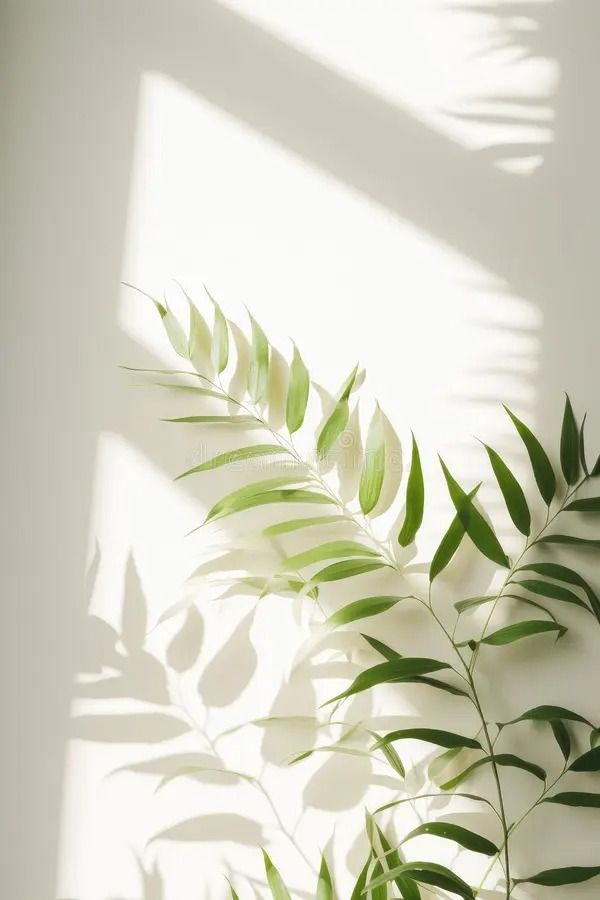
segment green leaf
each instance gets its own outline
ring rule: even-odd
[[[600,497],[593,497],[589,498],[586,498],[574,500],[565,507],[565,511],[572,511],[586,513],[596,513],[600,512]]]
[[[371,863],[371,854],[370,854],[364,866],[359,875],[354,887],[350,900],[359,900],[362,896],[364,887],[366,883]]]
[[[263,529],[262,534],[269,537],[276,536],[297,531],[309,527],[337,523],[347,521],[345,516],[341,515],[327,515],[329,516],[307,517],[289,520],[274,524]]]
[[[378,502],[383,484],[385,468],[385,437],[383,417],[378,404],[369,425],[365,448],[365,460],[361,474],[359,492],[359,501],[362,512],[366,515],[371,512]]]
[[[424,483],[419,450],[413,433],[412,438],[412,446],[411,467],[407,485],[406,498],[406,509],[404,522],[398,537],[398,541],[403,548],[413,542],[423,520],[424,502]]]
[[[327,701],[323,706],[328,705],[334,702],[364,691],[380,684],[401,681],[407,678],[423,675],[443,669],[450,668],[450,664],[427,658],[407,658],[403,657],[379,664],[361,672],[346,690]]]
[[[567,630],[564,626],[560,626],[558,623],[539,620],[529,620],[505,626],[482,639],[480,643],[496,646],[504,645],[538,634],[550,632],[558,632],[561,637]]]
[[[226,880],[228,883],[230,890],[231,896],[231,900],[239,900],[239,896],[233,887],[233,886],[227,877]]]
[[[289,893],[278,871],[273,864],[265,850],[263,849],[263,854],[266,876],[273,900],[291,900]]]
[[[403,596],[392,595],[390,596],[373,596],[367,597],[354,601],[338,610],[326,620],[325,626],[329,628],[336,628],[361,619],[381,614],[396,605],[398,602],[407,598]]]
[[[180,283],[177,284],[184,295],[188,303],[189,309],[189,326],[188,349],[188,356],[190,360],[196,359],[202,356],[204,348],[208,346],[210,342],[210,331],[206,322],[191,298]]]
[[[423,728],[407,728],[393,731],[380,738],[372,748],[373,750],[378,749],[386,744],[400,740],[407,739],[412,739],[424,741],[448,748],[461,748],[482,749],[481,745],[477,740],[458,734],[442,730]]]
[[[230,464],[260,457],[284,454],[288,454],[287,450],[279,445],[265,444],[258,444],[229,451],[216,456],[206,462],[187,470],[178,476],[175,481],[193,474],[212,470],[219,467]]]
[[[570,400],[567,394],[565,397],[565,406],[561,431],[560,450],[560,461],[563,474],[568,484],[571,485],[577,482],[579,475],[580,467],[579,444],[579,431]]]
[[[505,723],[497,723],[498,727],[501,728],[524,721],[536,721],[549,722],[553,720],[561,720],[582,723],[594,728],[591,722],[584,717],[568,709],[559,706],[551,705],[541,705],[530,709],[523,713],[519,716]]]
[[[600,549],[600,540],[591,539],[568,535],[560,534],[551,534],[537,540],[536,543],[561,544],[574,546],[577,547],[595,549]]]
[[[489,559],[501,566],[508,568],[510,564],[492,528],[476,508],[465,492],[452,476],[441,457],[440,460],[450,495],[463,526],[466,532],[480,552]]]
[[[447,791],[451,790],[468,778],[471,774],[482,766],[489,764],[494,760],[498,766],[513,767],[526,771],[542,781],[545,781],[546,775],[544,769],[537,765],[512,754],[508,754],[504,753],[480,758],[456,776],[440,786],[441,790]]]
[[[243,486],[228,494],[223,497],[213,505],[207,514],[205,522],[209,522],[219,514],[226,510],[230,509],[237,510],[239,502],[251,497],[262,495],[266,492],[288,485],[302,483],[307,480],[301,475],[286,475],[257,481]]]
[[[517,529],[526,536],[530,535],[531,525],[531,516],[523,490],[512,472],[496,451],[485,443],[484,445],[507,507],[510,516]]]
[[[293,357],[290,367],[290,378],[286,402],[286,422],[289,433],[293,434],[302,426],[305,416],[308,400],[310,384],[309,373],[295,344],[293,344]]]
[[[569,758],[571,750],[571,740],[567,728],[561,720],[554,720],[549,723],[555,739],[564,758],[565,762],[567,762]]]
[[[162,421],[174,423],[199,424],[234,425],[244,425],[246,428],[251,427],[263,427],[262,423],[252,415],[235,415],[231,416],[215,415],[200,415],[198,416],[191,416],[163,419]]]
[[[555,494],[556,488],[556,478],[550,461],[540,442],[526,425],[520,420],[505,406],[507,412],[524,444],[530,460],[537,485],[544,502],[549,506]]]
[[[222,508],[209,519],[205,519],[205,523],[226,517],[232,514],[265,505],[280,503],[325,504],[332,502],[328,497],[309,490],[290,488],[289,489],[271,490],[239,498],[236,502]]]
[[[545,886],[560,886],[568,884],[572,884],[581,883],[600,875],[600,866],[583,867],[577,866],[546,870],[534,875],[524,878],[514,879],[514,884],[529,883]]]
[[[451,560],[458,548],[465,534],[465,529],[458,512],[453,519],[441,542],[435,553],[430,566],[429,577],[430,583],[441,573]],[[479,483],[467,496],[463,505],[466,508],[478,492],[480,485]]]
[[[399,774],[401,778],[404,778],[406,774],[405,768],[400,758],[395,749],[390,745],[382,745],[380,748],[389,765]],[[373,737],[377,737],[376,733],[370,732]]]
[[[565,792],[544,798],[544,802],[553,803],[573,807],[600,808],[600,793],[578,792]]]
[[[361,633],[361,635],[368,644],[382,656],[389,661],[402,658],[402,655],[384,643],[377,639],[368,635]]]
[[[534,579],[521,579],[512,583],[535,594],[580,606],[589,611],[589,608],[585,602],[578,597],[575,593],[564,587],[540,580]]]
[[[248,390],[251,400],[255,403],[262,401],[265,396],[268,382],[269,360],[269,345],[265,334],[253,316],[249,314],[252,332],[252,339],[248,377]]]
[[[318,879],[316,895],[316,900],[333,900],[334,897],[332,879],[324,854],[322,856],[320,869]]]
[[[439,781],[439,777],[448,767],[463,751],[464,748],[459,747],[455,747],[445,751],[434,758],[427,768],[428,777],[437,784]]]
[[[458,601],[454,605],[455,609],[460,613],[464,612],[470,609],[479,607],[497,599],[497,595],[484,595],[486,596],[473,597]]]
[[[280,571],[294,571],[323,560],[350,557],[359,557],[363,558],[380,556],[377,552],[358,542],[348,540],[346,541],[332,541],[291,556],[283,560],[280,567]]]
[[[320,460],[324,458],[333,447],[344,430],[347,424],[349,416],[349,408],[348,399],[352,390],[356,377],[358,366],[356,366],[346,381],[339,398],[333,410],[325,422],[319,434],[317,442],[317,458]]]
[[[376,826],[377,831],[383,852],[389,869],[393,869],[405,863],[405,861],[399,848],[393,849],[379,825]],[[410,879],[399,876],[394,879],[397,887],[403,900],[421,900],[421,893],[416,883]]]
[[[226,319],[219,305],[211,295],[205,285],[205,289],[213,304],[214,310],[214,322],[212,342],[212,361],[216,371],[219,375],[223,372],[227,365],[229,353],[229,333]]]
[[[162,382],[153,382],[154,385],[177,392],[188,393],[196,397],[210,397],[214,399],[227,400],[226,396],[219,392],[214,390],[196,386],[183,384]]]
[[[465,691],[452,685],[435,678],[427,676],[414,676],[414,677],[402,679],[407,682],[422,684],[442,690],[456,696],[462,696],[467,697],[468,695]],[[402,658],[401,654],[391,648],[387,645],[377,639],[362,633],[360,634],[370,645],[377,652],[382,656],[389,661]]]
[[[586,477],[589,477],[589,473],[586,456],[585,445],[585,435],[584,430],[587,417],[587,413],[585,413],[579,430],[579,457],[582,469]]]
[[[577,758],[569,767],[569,771],[582,772],[595,772],[600,771],[600,746],[597,746]]]
[[[458,895],[466,900],[471,900],[475,896],[471,887],[465,882],[445,867],[434,863],[417,861],[402,864],[374,878],[363,890],[363,895],[374,888],[388,883],[395,880],[398,876],[408,876],[418,882],[435,886]]]
[[[466,849],[492,857],[500,851],[494,843],[470,830],[454,824],[442,822],[428,822],[415,828],[404,837],[402,844],[411,839],[423,835],[431,835],[453,841]]]
[[[386,884],[374,887],[376,888],[372,892],[369,888],[363,889],[363,894],[368,893],[368,900],[388,900],[388,894]],[[376,878],[380,877],[383,873],[383,865],[378,861],[374,866],[372,876]]]
[[[148,293],[133,285],[124,282],[124,285],[131,288],[151,300],[160,316],[164,328],[168,338],[173,348],[178,355],[185,359],[189,359],[189,349],[188,340],[182,327],[175,316],[169,309],[166,300],[164,305]]]
[[[596,477],[600,475],[600,455],[599,455],[591,471],[590,476],[591,477]]]
[[[536,562],[523,566],[521,566],[518,571],[532,571],[538,574],[558,580],[580,587],[585,591],[593,611],[600,623],[600,600],[594,591],[585,579],[573,570],[563,565],[555,563]]]
[[[308,583],[311,587],[326,582],[331,582],[341,580],[377,570],[387,566],[386,563],[374,560],[352,559],[350,560],[343,560],[330,565],[313,575]]]

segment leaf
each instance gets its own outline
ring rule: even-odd
[[[210,341],[210,331],[202,315],[190,297],[180,284],[179,286],[188,302],[189,310],[189,326],[188,349],[188,357],[192,360],[201,357],[204,347],[208,345]]]
[[[213,304],[214,310],[214,322],[212,342],[212,361],[217,373],[221,374],[227,366],[229,354],[229,333],[226,319],[219,305],[214,299],[205,286],[205,290]]]
[[[429,822],[416,827],[404,837],[402,843],[406,842],[412,838],[427,834],[453,841],[466,849],[492,857],[500,851],[494,843],[470,830],[454,824],[442,822]]]
[[[249,415],[235,415],[231,416],[215,415],[203,415],[199,416],[191,416],[163,419],[162,421],[174,423],[200,424],[235,425],[243,425],[247,427],[264,427],[260,421],[253,416]]]
[[[285,454],[290,454],[287,450],[279,445],[275,444],[257,444],[232,450],[218,455],[207,461],[184,472],[176,477],[176,481],[189,475],[212,470],[219,467],[260,457]]]
[[[576,759],[569,767],[569,771],[582,772],[593,772],[600,771],[600,746],[597,746],[588,751]]]
[[[561,586],[535,579],[522,579],[512,583],[535,594],[557,600],[571,603],[590,611],[586,603],[579,598],[576,594],[568,589]]]
[[[592,723],[581,715],[563,707],[551,705],[541,705],[530,709],[523,713],[519,716],[505,723],[497,723],[498,729],[524,721],[536,721],[549,722],[553,720],[559,720],[577,722],[593,727]]]
[[[209,522],[219,514],[226,510],[230,509],[234,510],[238,508],[239,502],[251,497],[262,495],[266,492],[288,485],[306,481],[306,477],[301,476],[286,475],[262,480],[245,485],[226,495],[214,504],[207,514],[205,522]]]
[[[457,513],[451,523],[440,544],[435,553],[430,566],[429,577],[430,583],[441,573],[451,560],[458,548],[466,532],[459,513]],[[465,508],[468,505],[478,492],[480,484],[468,493],[464,503]]]
[[[383,483],[385,468],[385,438],[383,417],[378,404],[369,425],[365,448],[365,459],[360,479],[359,496],[359,501],[362,512],[366,515],[371,512],[376,505],[380,495]]]
[[[514,755],[505,753],[480,758],[456,776],[440,786],[441,790],[446,791],[451,790],[468,778],[471,774],[482,766],[489,764],[494,760],[498,766],[514,767],[526,771],[542,781],[546,781],[546,772],[539,766]]]
[[[486,596],[473,597],[465,599],[461,601],[457,601],[454,606],[457,612],[461,613],[470,609],[478,607],[497,599],[497,595],[484,595]]]
[[[358,900],[362,897],[363,889],[366,883],[371,862],[371,855],[369,854],[367,861],[360,873],[354,887],[350,900]]]
[[[556,631],[561,636],[565,633],[567,629],[555,622],[551,622],[540,620],[528,620],[503,627],[482,639],[480,643],[496,646],[504,645],[538,634]]]
[[[579,459],[585,476],[589,477],[589,472],[587,464],[585,446],[585,435],[584,430],[587,417],[587,413],[585,413],[583,417],[579,431]]]
[[[561,431],[560,448],[560,456],[561,468],[566,481],[570,486],[578,481],[580,467],[579,444],[579,431],[570,400],[567,394],[565,397],[565,406]]]
[[[407,599],[408,597],[392,595],[390,596],[373,596],[362,598],[344,606],[329,617],[324,624],[329,628],[334,628],[342,626],[361,619],[381,614],[394,606],[401,600]]]
[[[517,529],[526,536],[530,535],[531,525],[531,516],[523,490],[512,472],[496,451],[484,443],[493,470],[507,507],[510,516]]]
[[[368,893],[368,900],[388,900],[388,896],[387,887],[384,885],[380,885],[371,891],[367,888],[363,889],[363,894]],[[377,862],[374,866],[372,876],[376,878],[380,877],[384,871],[381,863]]]
[[[233,887],[233,886],[227,877],[226,880],[228,883],[230,890],[231,896],[231,900],[239,900],[239,896]]]
[[[331,559],[349,557],[378,557],[379,553],[358,542],[348,540],[346,541],[332,541],[291,556],[283,560],[280,567],[280,571],[295,571],[320,561]]]
[[[596,477],[600,475],[600,455],[599,455],[591,471],[590,476],[591,477]]]
[[[307,490],[289,488],[291,489],[273,490],[243,498],[233,505],[225,508],[212,518],[211,522],[235,513],[253,508],[276,503],[328,504],[332,502],[327,496]]]
[[[262,852],[267,879],[273,900],[291,900],[289,893],[278,871],[273,864],[265,850],[263,848]]]
[[[434,758],[427,768],[428,777],[437,784],[439,780],[439,777],[464,749],[460,747],[455,747],[445,751]]]
[[[600,808],[600,793],[578,792],[565,792],[544,798],[544,802],[553,803],[573,807]]]
[[[248,377],[248,390],[251,400],[256,404],[263,400],[267,389],[269,365],[269,345],[265,334],[253,316],[249,314],[252,332],[252,339]]]
[[[317,442],[317,458],[320,460],[324,458],[333,447],[347,425],[349,414],[349,406],[348,401],[356,376],[358,369],[357,365],[348,378],[345,384],[340,397],[331,413],[325,422],[319,434]]]
[[[469,497],[452,476],[441,458],[440,462],[445,476],[449,492],[465,531],[482,554],[497,564],[508,568],[510,564],[492,528],[473,504]]]
[[[404,680],[408,682],[416,683],[440,689],[453,695],[466,697],[469,695],[465,691],[452,685],[435,678],[424,676],[415,676]],[[361,633],[361,635],[373,649],[389,661],[402,658],[401,654],[391,648],[387,645],[375,638]]]
[[[406,498],[406,509],[404,522],[398,537],[398,541],[404,548],[413,542],[423,519],[424,503],[424,483],[419,450],[413,433],[412,438],[412,446],[411,467],[407,485]]]
[[[403,864],[405,861],[399,848],[393,849],[387,839],[380,827],[376,825],[377,831],[383,852],[389,868],[396,868]],[[399,876],[394,879],[403,900],[421,900],[421,893],[415,881]]]
[[[597,540],[562,534],[552,534],[539,539],[534,543],[564,544],[583,548],[600,549],[600,540]]]
[[[169,309],[167,303],[163,304],[148,293],[131,284],[124,282],[125,286],[129,287],[147,297],[153,303],[161,318],[163,326],[171,344],[176,353],[183,358],[189,359],[189,354],[188,341],[184,331],[177,319]]]
[[[573,570],[563,565],[555,563],[540,563],[536,562],[520,567],[518,571],[532,571],[538,574],[558,580],[580,587],[585,591],[593,611],[600,623],[600,600],[594,591],[585,579]]]
[[[289,433],[293,434],[302,426],[305,416],[308,400],[310,384],[309,373],[295,344],[293,344],[293,357],[290,367],[290,378],[286,402],[286,422]]]
[[[383,745],[376,749],[381,749],[381,750],[388,763],[396,772],[402,778],[404,778],[406,774],[405,768],[398,754],[393,746],[389,745]],[[377,737],[376,733],[370,732],[373,737]]]
[[[309,527],[337,523],[343,521],[347,521],[345,516],[341,515],[328,515],[330,516],[308,517],[284,521],[267,527],[263,529],[262,534],[269,537],[289,533]]]
[[[537,485],[541,495],[548,507],[551,503],[556,491],[556,478],[550,461],[541,444],[529,428],[510,411],[508,407],[504,406],[524,444],[530,460]]]
[[[448,748],[461,748],[482,749],[481,745],[477,740],[458,734],[442,730],[423,728],[410,728],[393,731],[378,739],[376,743],[371,749],[375,750],[388,743],[404,739],[412,739],[424,741]]]
[[[434,863],[416,861],[403,864],[388,871],[373,879],[363,890],[363,894],[376,887],[394,881],[398,876],[407,875],[416,881],[434,886],[458,895],[466,900],[472,900],[475,895],[469,885],[445,867]]]
[[[600,866],[585,867],[575,866],[573,867],[566,867],[548,870],[543,871],[535,875],[524,878],[514,878],[514,884],[529,883],[545,886],[560,886],[568,884],[582,883],[596,876],[600,875]]]
[[[371,688],[379,684],[399,681],[409,677],[424,675],[428,673],[450,668],[449,664],[432,659],[424,658],[407,658],[403,657],[379,664],[361,672],[346,690],[328,701],[321,706],[329,705],[334,702]]]
[[[311,588],[316,585],[323,583],[336,581],[352,577],[380,569],[389,565],[383,562],[358,559],[352,559],[333,563],[312,576],[308,584]]]
[[[310,757],[315,753],[340,753],[346,755],[365,757],[370,757],[371,755],[369,751],[353,747],[344,746],[341,741],[335,744],[325,745],[314,747],[310,749],[302,751],[291,758],[288,765],[292,766]]]
[[[215,399],[225,400],[228,398],[218,391],[192,385],[174,383],[160,382],[153,382],[154,385],[178,392],[189,393],[195,396],[208,397]]]
[[[571,750],[571,740],[567,728],[561,720],[554,720],[549,723],[555,739],[564,758],[565,762],[567,762],[569,758]]]
[[[373,649],[389,661],[402,658],[401,654],[394,650],[384,643],[373,637],[361,633],[361,635]]]
[[[322,856],[320,869],[318,879],[316,895],[316,900],[334,900],[333,888],[331,875],[324,854]]]
[[[572,511],[586,513],[596,513],[600,512],[600,497],[593,497],[589,498],[578,499],[570,503],[565,507],[565,511]]]

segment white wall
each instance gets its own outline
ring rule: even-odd
[[[157,421],[189,406],[156,388],[139,389],[116,365],[173,365],[152,309],[120,281],[177,298],[176,277],[208,312],[203,280],[237,323],[244,324],[244,302],[288,359],[290,335],[298,343],[314,378],[333,392],[357,360],[368,370],[359,413],[363,426],[377,397],[406,445],[411,427],[418,435],[428,473],[436,479],[417,559],[426,561],[451,512],[435,468],[439,451],[463,481],[473,483],[488,473],[473,434],[503,449],[525,480],[529,470],[500,405],[506,401],[556,447],[563,389],[589,414],[589,447],[599,446],[596,288],[597,124],[597,10],[591,1],[472,4],[263,0],[3,3],[2,52],[8,206],[3,220],[3,317],[6,462],[4,559],[6,725],[2,768],[10,813],[4,821],[2,882],[10,900],[137,898],[171,900],[225,897],[223,871],[253,879],[264,897],[258,847],[265,844],[301,896],[312,896],[317,856],[335,829],[332,850],[342,895],[359,861],[362,809],[389,799],[391,787],[359,759],[323,756],[290,770],[279,763],[314,737],[308,730],[283,735],[251,727],[217,740],[223,731],[269,713],[310,714],[352,670],[322,659],[287,684],[289,663],[308,626],[289,599],[210,601],[215,589],[201,583],[196,597],[203,622],[202,651],[195,668],[181,677],[162,663],[181,618],[153,629],[162,612],[188,592],[183,580],[222,541],[243,539],[243,523],[190,540],[182,538],[226,487],[221,479],[173,484],[172,477],[198,455],[232,438],[183,434]],[[514,668],[498,683],[482,682],[498,717],[550,699],[599,718],[595,683],[600,635],[590,629],[552,656],[540,651],[536,674],[521,653],[501,650]],[[514,860],[519,871],[596,861],[597,820],[574,814],[569,853],[559,845],[561,817],[533,821]],[[157,777],[147,760],[182,752],[218,756],[226,767],[260,776],[261,789],[238,784],[174,782],[156,794]],[[352,715],[420,718],[422,697],[377,695],[353,704]],[[421,648],[420,619],[397,613],[398,650]],[[509,522],[491,485],[481,493],[510,548]],[[147,841],[172,825],[200,817],[178,840]],[[592,882],[565,895],[592,899],[598,887]],[[98,685],[97,675],[115,670],[116,680]],[[487,587],[488,570],[476,574],[476,588]],[[436,708],[452,722],[454,707]],[[522,899],[546,894],[522,889]]]

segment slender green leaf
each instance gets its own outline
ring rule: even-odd
[[[458,601],[454,605],[455,609],[460,613],[486,604],[497,599],[497,595],[484,595],[486,596],[473,597]]]
[[[545,781],[546,775],[544,769],[537,765],[512,754],[503,753],[492,756],[486,756],[477,760],[456,776],[440,786],[442,790],[446,791],[451,790],[469,777],[474,772],[481,767],[490,764],[494,759],[498,766],[513,767],[526,771],[542,781]]]
[[[405,860],[399,848],[393,849],[379,825],[376,826],[377,831],[388,869],[396,868],[405,863]],[[421,900],[421,894],[417,884],[412,880],[398,875],[394,880],[397,887],[403,900]]]
[[[265,334],[252,315],[249,315],[252,332],[252,339],[248,377],[248,392],[252,401],[259,404],[265,397],[268,383],[269,359],[269,345]]]
[[[565,395],[565,406],[561,431],[560,450],[560,456],[561,468],[566,481],[570,485],[575,484],[578,480],[580,468],[579,441],[579,431],[571,403],[568,395]]]
[[[219,305],[210,294],[205,286],[206,291],[213,304],[214,310],[214,322],[212,344],[212,361],[217,373],[221,374],[227,366],[229,354],[229,335],[227,321]]]
[[[538,634],[550,632],[558,632],[559,636],[563,635],[567,629],[555,622],[551,622],[540,620],[529,620],[506,626],[488,635],[481,640],[481,643],[496,646],[504,645]]]
[[[523,490],[512,472],[496,451],[488,445],[484,444],[494,473],[503,496],[510,516],[517,529],[526,536],[530,535],[531,525],[531,516]]]
[[[576,572],[568,567],[555,563],[536,562],[527,565],[521,566],[518,571],[532,571],[543,576],[552,578],[573,585],[580,587],[585,591],[593,611],[600,623],[600,599],[585,579]]]
[[[221,400],[227,400],[226,396],[218,391],[192,385],[162,382],[153,382],[154,385],[168,389],[172,391],[191,394],[196,397],[208,397]]]
[[[571,502],[565,507],[565,511],[570,511],[586,513],[600,513],[600,497],[592,497],[590,498],[584,498],[575,500]]]
[[[498,727],[501,728],[524,721],[536,721],[549,722],[555,720],[569,721],[586,724],[591,727],[594,727],[589,720],[577,713],[563,707],[552,705],[541,705],[530,709],[523,713],[519,716],[505,723],[497,723]]]
[[[291,556],[283,560],[280,567],[280,571],[295,571],[317,562],[332,559],[339,559],[347,557],[359,557],[363,558],[380,556],[377,552],[358,542],[349,540],[345,541],[332,541]]]
[[[535,543],[562,544],[581,548],[600,549],[600,540],[584,538],[570,535],[558,534],[552,534],[541,538]]]
[[[378,749],[386,744],[400,740],[407,739],[413,739],[431,743],[448,748],[461,748],[482,749],[480,744],[477,740],[451,732],[441,730],[425,728],[407,728],[393,731],[380,738],[372,748],[373,750]]]
[[[411,467],[407,485],[406,498],[406,509],[404,522],[398,537],[398,541],[401,546],[407,546],[413,542],[423,520],[424,504],[424,483],[419,451],[417,443],[413,433],[412,438],[412,446]]]
[[[231,900],[239,900],[239,896],[235,890],[229,879],[226,878],[227,881],[230,889],[231,896]]]
[[[440,459],[441,464],[447,484],[450,495],[463,526],[466,532],[480,552],[489,559],[501,566],[508,568],[510,564],[492,528],[470,500],[465,492],[452,476],[444,462]]]
[[[289,489],[271,490],[239,498],[236,502],[222,508],[211,516],[210,520],[206,518],[205,523],[226,517],[232,514],[265,505],[280,503],[327,504],[332,501],[326,496],[309,490],[290,488]]]
[[[265,850],[263,848],[263,857],[267,879],[273,900],[291,900],[289,893],[278,871],[273,864]]]
[[[431,835],[453,841],[466,849],[489,856],[493,856],[499,852],[498,848],[494,843],[470,830],[457,825],[438,821],[425,823],[415,828],[404,837],[402,844],[413,838],[423,835]]]
[[[326,620],[325,626],[329,628],[336,628],[361,619],[381,614],[396,605],[398,602],[407,598],[403,596],[392,595],[390,596],[373,596],[367,597],[354,601],[338,610]]]
[[[571,741],[569,733],[564,723],[560,720],[554,720],[549,723],[555,739],[564,758],[565,762],[567,762],[569,758],[571,750]]]
[[[600,793],[578,792],[565,792],[544,798],[544,802],[574,807],[600,808]]]
[[[319,526],[347,521],[345,516],[341,515],[329,515],[323,516],[307,517],[283,521],[267,527],[263,529],[262,534],[269,537],[276,536],[297,531],[308,527]]]
[[[306,477],[299,475],[283,475],[250,483],[239,488],[223,497],[213,505],[207,514],[205,521],[208,522],[226,509],[236,509],[239,502],[251,497],[262,495],[266,492],[277,489],[287,485],[302,483],[306,483]]]
[[[595,772],[600,771],[600,746],[596,746],[579,757],[570,765],[569,770],[577,772]]]
[[[379,664],[361,672],[346,690],[327,701],[324,706],[366,690],[380,684],[394,682],[416,676],[425,675],[432,672],[450,668],[448,663],[426,658],[407,658],[403,657]]]
[[[349,416],[349,406],[348,399],[352,390],[356,377],[358,366],[356,366],[346,381],[339,398],[333,410],[323,425],[318,437],[317,444],[317,455],[318,459],[323,459],[333,447],[344,430],[347,424]]]
[[[378,404],[369,425],[365,448],[365,460],[361,474],[359,492],[359,501],[362,512],[366,515],[372,511],[378,502],[383,484],[385,469],[385,437],[383,416]]]
[[[188,340],[182,327],[175,316],[169,309],[167,303],[163,304],[148,293],[133,285],[124,282],[125,286],[130,287],[139,293],[151,300],[160,316],[164,328],[168,338],[173,348],[178,355],[185,359],[190,359]]]
[[[590,477],[598,477],[600,474],[600,455],[599,455],[590,473]]]
[[[463,690],[438,679],[427,676],[414,676],[414,677],[402,679],[402,681],[421,684],[439,689],[456,696],[468,696],[468,694]],[[391,648],[387,645],[377,639],[362,633],[361,635],[370,645],[377,652],[382,656],[389,661],[402,658],[401,654]]]
[[[309,373],[295,344],[293,344],[293,357],[290,367],[290,378],[286,402],[286,423],[290,434],[294,433],[302,426],[305,416],[308,401],[310,384]]]
[[[580,606],[589,611],[587,604],[573,592],[568,589],[558,585],[540,580],[534,579],[521,579],[512,583],[535,594]]]
[[[441,542],[435,553],[430,566],[429,577],[431,583],[443,570],[448,565],[458,548],[466,532],[459,513],[457,513],[453,519]],[[468,493],[462,506],[465,508],[469,505],[479,490],[480,484],[478,484],[472,491]]]
[[[421,883],[434,886],[458,895],[466,900],[471,900],[475,896],[471,887],[465,882],[445,867],[431,862],[414,861],[414,862],[405,863],[374,878],[363,890],[363,895],[374,888],[388,883],[403,875],[408,876]]]
[[[261,422],[253,416],[249,415],[235,415],[231,416],[215,415],[203,415],[195,416],[191,416],[163,419],[162,421],[174,423],[201,424],[232,425],[242,425],[246,427],[263,427]]]
[[[386,566],[388,564],[375,560],[351,559],[337,562],[330,565],[313,575],[308,583],[311,587],[326,582],[331,582],[341,580],[377,570]]]
[[[316,900],[334,900],[333,886],[330,872],[324,854],[322,856],[320,869],[318,877],[316,896]]]
[[[402,655],[384,643],[377,639],[368,635],[361,633],[361,635],[369,645],[388,661],[402,658]]]
[[[404,778],[406,774],[405,768],[398,754],[393,746],[389,745],[382,745],[380,748],[389,765],[399,774],[401,778]],[[372,736],[376,737],[375,733],[371,732]]]
[[[546,870],[534,875],[524,878],[520,878],[514,879],[514,884],[529,883],[550,887],[581,883],[600,875],[600,866],[582,867],[576,866]]]
[[[192,360],[197,359],[202,357],[204,349],[210,345],[211,335],[207,324],[204,318],[184,288],[178,284],[188,303],[189,309],[189,326],[188,349],[188,357]]]
[[[388,895],[387,886],[384,884],[380,884],[373,889],[365,888],[362,893],[368,893],[368,900],[388,900]],[[383,874],[384,870],[381,862],[377,862],[374,866],[372,876],[375,880]]]
[[[588,477],[590,473],[588,468],[586,456],[585,443],[585,430],[584,432],[587,416],[586,412],[583,417],[579,431],[579,459],[585,476]]]
[[[265,456],[288,454],[287,450],[279,445],[267,444],[258,444],[237,449],[225,452],[214,457],[206,462],[187,470],[178,476],[175,481],[190,475],[211,470],[226,465]]]
[[[354,887],[350,900],[359,900],[362,896],[365,885],[367,881],[369,871],[371,864],[371,854],[369,853],[368,859],[360,873]]]
[[[530,460],[537,485],[541,495],[547,506],[551,503],[556,491],[556,478],[550,461],[540,442],[529,428],[513,413],[505,406],[507,412],[524,444]]]
[[[439,781],[440,776],[459,755],[464,752],[464,748],[460,747],[453,747],[436,756],[429,765],[427,769],[428,777],[437,784]]]

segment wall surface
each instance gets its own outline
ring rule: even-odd
[[[488,479],[480,494],[511,554],[518,546],[475,435],[502,450],[530,489],[528,462],[500,404],[507,403],[555,449],[565,389],[589,418],[588,447],[600,445],[597,212],[598,204],[598,5],[594,0],[505,2],[256,0],[3,0],[0,25],[4,196],[1,240],[5,509],[3,520],[4,675],[2,893],[8,900],[217,900],[226,896],[224,873],[266,897],[259,847],[266,846],[299,897],[312,897],[319,851],[327,845],[344,898],[364,852],[363,809],[386,802],[402,788],[384,767],[360,757],[319,754],[290,769],[289,756],[321,740],[309,720],[271,726],[246,724],[267,715],[309,717],[371,657],[341,639],[293,670],[291,663],[307,635],[312,611],[288,597],[247,597],[223,584],[223,549],[234,547],[233,568],[256,574],[271,561],[249,538],[249,519],[184,536],[231,485],[231,474],[173,483],[174,475],[205,457],[240,442],[225,431],[198,437],[159,420],[190,413],[190,401],[117,367],[178,367],[150,303],[120,282],[168,296],[179,314],[186,309],[176,278],[211,317],[205,285],[247,334],[245,303],[288,361],[292,336],[316,381],[333,394],[357,360],[366,370],[340,490],[349,498],[356,489],[355,451],[377,398],[406,449],[414,429],[432,487],[416,558],[402,557],[417,579],[452,514],[435,459],[439,451],[464,484]],[[583,629],[576,610],[563,618],[574,627],[559,649],[506,650],[503,676],[491,682],[484,659],[482,688],[500,719],[540,702],[560,702],[600,721],[597,691],[600,630]],[[565,839],[563,814],[528,821],[514,858],[518,873],[559,865],[597,863],[599,824],[593,810],[575,816]],[[384,692],[358,698],[343,714],[381,728],[433,712],[451,726],[460,714],[450,701]],[[402,652],[431,651],[430,637],[416,612],[397,612],[377,626]],[[466,551],[445,586],[451,601],[488,589],[492,573]],[[193,764],[252,775],[255,782],[211,772],[161,785],[161,777]],[[597,881],[559,893],[584,900],[597,896]],[[162,613],[184,599],[196,605],[159,625]],[[298,441],[310,452],[320,408]],[[376,520],[379,535],[392,526],[398,508]],[[514,900],[547,896],[544,889],[521,888]],[[476,880],[481,867],[461,858],[464,875]],[[517,744],[526,756],[532,733],[523,730]],[[531,785],[515,779],[515,805]],[[325,600],[334,610],[346,595],[333,591]],[[546,745],[547,764],[556,767],[556,751]],[[447,847],[437,848],[440,861],[453,862]],[[481,822],[470,808],[463,821]]]

